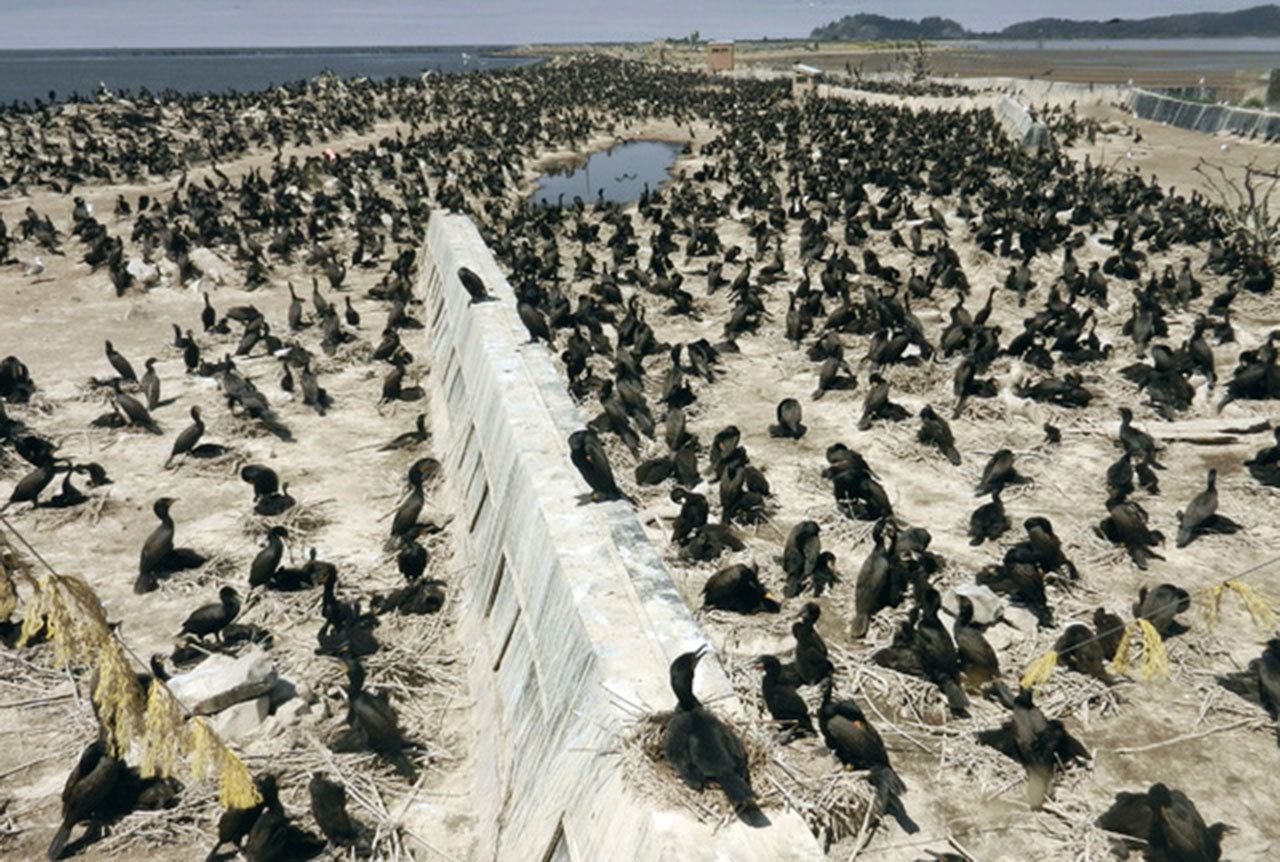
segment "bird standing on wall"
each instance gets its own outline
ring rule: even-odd
[[[489,294],[483,280],[474,272],[466,267],[459,267],[458,272],[458,277],[465,289],[471,297],[471,304],[490,301],[497,299]]]
[[[582,477],[592,489],[591,501],[623,499],[635,503],[618,488],[606,453],[596,433],[588,429],[573,432],[569,437],[570,455],[572,461]]]

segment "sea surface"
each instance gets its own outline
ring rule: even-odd
[[[493,57],[494,45],[407,48],[221,49],[76,50],[0,51],[0,104],[49,98],[51,89],[61,101],[76,93],[90,97],[101,84],[116,93],[146,88],[155,93],[168,89],[184,93],[250,91],[313,77],[328,70],[344,78],[364,76],[375,79],[419,75],[425,71],[452,73],[530,64],[536,59]]]
[[[595,202],[602,190],[606,201],[628,203],[639,199],[646,183],[652,191],[672,177],[668,171],[682,149],[680,145],[664,141],[636,140],[619,144],[608,150],[595,153],[582,166],[570,171],[543,175],[532,198],[535,204],[556,205],[563,194],[563,205],[572,206],[574,196],[579,196],[589,205]]]

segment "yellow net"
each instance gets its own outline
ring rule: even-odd
[[[129,664],[122,645],[111,630],[100,601],[86,582],[75,576],[50,574],[36,583],[31,597],[25,606],[20,646],[43,630],[61,666],[93,668],[92,698],[110,749],[115,756],[123,756],[135,741],[143,745],[142,774],[147,777],[173,775],[182,756],[189,755],[191,774],[198,780],[217,779],[219,801],[224,807],[248,808],[262,801],[247,769],[200,717],[187,720],[172,693],[159,680],[153,680],[145,697],[138,679]]]
[[[1034,689],[1048,681],[1056,667],[1059,655],[1056,651],[1051,650],[1038,658],[1029,665],[1021,678],[1020,682],[1021,688]]]
[[[1137,672],[1141,679],[1148,681],[1157,677],[1167,675],[1168,661],[1167,654],[1161,636],[1150,621],[1146,619],[1137,619],[1130,623],[1125,629],[1112,661],[1112,666],[1117,673],[1126,674],[1133,668],[1135,640],[1140,644],[1140,654],[1137,660]]]
[[[1228,591],[1235,592],[1241,599],[1255,624],[1265,630],[1269,631],[1275,628],[1277,620],[1276,602],[1239,580],[1229,579],[1218,584],[1208,590],[1206,610],[1209,626],[1215,626],[1220,616],[1222,596]]]

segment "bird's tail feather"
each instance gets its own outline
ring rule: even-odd
[[[62,823],[52,839],[47,852],[48,859],[55,860],[61,858],[71,834],[73,824],[66,822]]]
[[[1048,793],[1052,779],[1052,767],[1044,764],[1034,764],[1027,766],[1028,802],[1033,810],[1039,810],[1043,805]]]
[[[969,704],[968,699],[963,690],[954,679],[945,679],[941,686],[946,697],[950,710],[957,715],[967,714]]]
[[[397,752],[393,755],[389,755],[387,759],[396,770],[400,774],[410,782],[415,783],[418,777],[418,772],[416,768],[409,759],[403,752]]]
[[[748,780],[736,774],[723,777],[720,781],[721,786],[729,800],[737,807],[754,801],[755,795]]]
[[[906,792],[906,786],[891,767],[884,767],[872,771],[870,778],[876,792],[873,811],[876,817],[880,817],[887,813],[894,818],[905,833],[914,834],[919,831],[919,826],[911,819],[901,801],[900,794]]]

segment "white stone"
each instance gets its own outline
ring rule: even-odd
[[[1004,620],[1018,630],[1027,633],[1032,633],[1036,631],[1038,626],[1038,621],[1035,615],[1025,608],[1011,605],[1004,608],[1003,616]]]
[[[256,732],[252,741],[251,748],[256,749],[258,743],[264,742],[282,734],[286,729],[285,725],[281,723],[276,715],[269,715],[261,724]]]
[[[296,697],[279,707],[274,716],[275,720],[283,726],[293,725],[305,719],[313,717],[314,713],[311,705]]]
[[[189,256],[192,263],[199,268],[206,280],[214,284],[222,285],[234,282],[235,278],[234,268],[213,251],[204,247],[199,247],[191,251]]]
[[[190,672],[173,676],[169,682],[169,688],[177,699],[193,712],[200,715],[210,715],[220,712],[233,705],[268,694],[276,684],[277,675],[270,657],[260,648],[254,648],[238,658],[220,655],[212,655]]]
[[[974,621],[980,625],[990,625],[1001,618],[1004,604],[1001,598],[988,587],[970,583],[946,590],[942,596],[942,608],[953,616],[959,616],[959,596],[964,596],[970,599],[974,608]]]
[[[233,741],[244,737],[258,730],[268,716],[270,708],[270,697],[264,694],[251,700],[238,703],[220,712],[210,720],[210,725],[219,738],[225,741]]]
[[[126,266],[127,271],[138,285],[148,287],[157,283],[160,278],[160,271],[158,267],[139,258],[134,258],[129,260]]]

